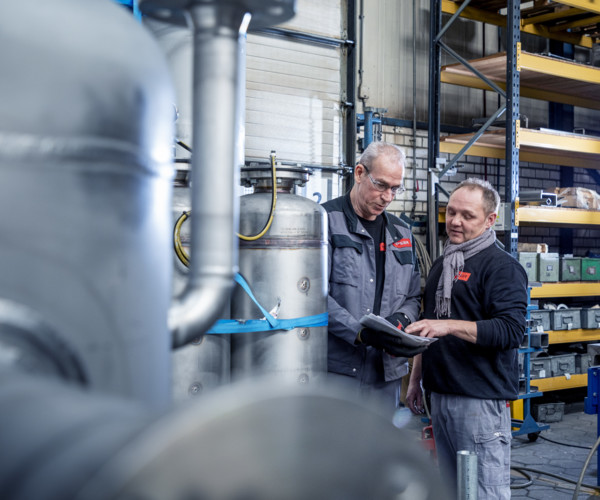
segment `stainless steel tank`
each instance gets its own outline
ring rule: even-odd
[[[287,167],[277,171],[277,199],[272,224],[264,236],[254,241],[240,241],[239,260],[240,273],[247,280],[260,304],[268,311],[274,311],[279,319],[298,318],[325,313],[327,309],[326,249],[327,241],[327,222],[325,210],[312,200],[291,193],[295,185],[305,183],[308,176],[306,171]],[[234,380],[257,376],[270,375],[286,381],[311,384],[324,382],[327,370],[327,326],[295,328],[289,331],[232,334],[232,376]],[[254,185],[255,193],[241,197],[240,212],[240,233],[244,235],[257,235],[265,225],[270,213],[272,176],[268,166],[242,169],[242,180],[248,185]],[[262,317],[260,310],[242,289],[238,287],[232,297],[232,319],[258,319]]]
[[[151,35],[124,9],[110,1],[30,0],[28,2],[0,2],[0,31],[4,50],[0,50],[0,212],[0,298],[30,309],[77,359],[84,381],[90,389],[138,400],[157,407],[170,401],[170,335],[166,324],[171,297],[171,206],[173,118],[173,91],[166,63]]]

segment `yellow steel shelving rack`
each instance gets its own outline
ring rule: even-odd
[[[535,6],[530,9],[516,6],[523,1],[472,0],[468,1],[432,0],[432,34],[434,38],[430,58],[430,109],[439,109],[439,82],[495,91],[506,99],[506,116],[507,130],[489,131],[492,118],[477,133],[439,137],[439,116],[430,110],[430,163],[439,152],[455,155],[441,172],[440,177],[464,155],[504,159],[507,167],[506,184],[518,182],[518,162],[545,163],[600,170],[600,139],[591,137],[548,130],[529,130],[521,127],[518,117],[519,103],[511,97],[515,95],[600,110],[600,69],[522,52],[518,32],[528,33],[570,44],[591,48],[600,34],[581,27],[599,25],[600,4],[595,0],[558,0],[554,3],[565,4],[560,11],[542,11]],[[444,31],[439,20],[434,18],[434,5],[454,20],[457,16],[507,28],[507,52],[471,61],[463,60],[439,41]],[[514,236],[519,225],[552,225],[556,227],[595,226],[600,225],[600,214],[583,211],[567,213],[561,209],[531,211],[529,207],[520,207],[514,191],[506,201],[511,203],[511,240],[506,238],[507,249],[514,253],[516,245]],[[545,283],[539,288],[532,289],[531,297],[555,297],[567,292],[572,296],[600,296],[600,283],[582,283]],[[534,380],[531,385],[541,391],[547,391],[586,386],[587,374]],[[440,60],[435,47],[436,43],[460,62],[435,70]],[[529,410],[529,404],[520,399],[514,402],[513,415],[522,418]],[[600,336],[600,330],[571,331],[572,338],[595,340],[590,336]],[[551,332],[550,337],[555,344],[564,341],[563,333]],[[430,210],[428,216],[431,225],[444,215]]]
[[[533,9],[530,15],[520,18],[520,30],[523,32],[566,43],[591,48],[594,40],[585,34],[574,32],[572,27],[566,27],[563,19],[570,17],[581,17],[582,12],[587,14],[587,24],[593,24],[595,15],[599,13],[599,3],[595,0],[556,0],[556,3],[567,5],[572,8],[565,11],[536,15]],[[471,1],[471,5],[462,10],[461,17],[503,27],[507,26],[507,20],[505,15],[499,13],[499,9],[489,8],[490,4],[493,6],[502,2]],[[442,12],[453,15],[460,9],[462,3],[449,0],[441,0]]]

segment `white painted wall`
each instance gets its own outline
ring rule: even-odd
[[[247,44],[246,117],[246,158],[268,158],[271,150],[275,150],[278,159],[306,163],[326,165],[338,165],[341,154],[341,117],[340,106],[342,89],[341,52],[339,48],[308,43],[266,35],[249,33]],[[342,9],[340,0],[299,0],[297,4],[297,14],[291,21],[281,27],[338,39],[342,38]]]

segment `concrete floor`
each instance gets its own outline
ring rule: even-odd
[[[590,452],[597,439],[597,415],[586,415],[580,406],[573,411],[566,409],[562,421],[549,424],[550,428],[541,432],[536,440],[531,442],[526,435],[513,437],[512,445],[511,469],[512,483],[512,499],[561,500],[574,498],[575,488]],[[581,486],[576,499],[587,499],[600,497],[600,488],[595,491],[592,487],[598,484],[598,470],[597,453],[594,453],[588,463],[583,479],[583,484],[591,487]],[[417,416],[407,416],[408,410],[402,410],[406,422],[405,427],[417,441],[421,439],[421,430],[426,424]],[[515,467],[533,469],[523,471],[529,475],[530,480],[515,470]]]

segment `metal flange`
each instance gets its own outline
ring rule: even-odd
[[[140,11],[145,15],[176,24],[186,24],[186,11],[198,6],[233,7],[238,7],[241,11],[248,12],[252,15],[251,25],[253,29],[257,29],[282,23],[293,17],[295,13],[296,0],[291,0],[139,0]]]

